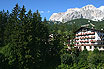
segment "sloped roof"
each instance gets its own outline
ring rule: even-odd
[[[97,30],[93,28],[84,27],[80,27],[79,29],[74,32],[75,33],[84,28],[87,29],[96,31],[103,32],[104,32],[104,30]]]

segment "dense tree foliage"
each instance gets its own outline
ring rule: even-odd
[[[35,12],[33,14],[31,10],[29,10],[26,14],[26,9],[24,5],[22,8],[20,8],[17,3],[16,5],[13,9],[11,13],[3,11],[0,12],[0,45],[0,69],[2,68],[3,69],[35,69],[33,68],[40,69],[38,68],[43,69],[41,68],[47,69],[51,68],[51,69],[55,68],[59,63],[60,65],[60,59],[61,50],[64,46],[62,42],[61,37],[59,35],[55,35],[54,38],[50,39],[52,41],[49,41],[49,31],[46,18],[43,22],[41,19],[42,19],[38,10]],[[53,64],[54,63],[56,64]]]
[[[21,9],[17,3],[16,6],[13,8],[11,13],[8,11],[5,12],[4,10],[0,12],[0,69],[91,69],[97,68],[98,69],[103,69],[104,67],[104,52],[100,52],[96,49],[92,52],[88,52],[87,50],[81,51],[75,48],[73,48],[73,44],[71,45],[72,47],[72,49],[68,51],[67,48],[67,46],[69,39],[73,39],[74,37],[74,32],[82,25],[86,24],[90,24],[90,23],[94,24],[96,29],[102,29],[104,25],[103,23],[104,21],[95,22],[90,20],[90,21],[86,19],[80,19],[74,20],[64,23],[59,22],[55,22],[47,21],[45,17],[43,21],[42,20],[41,16],[38,10],[37,11],[32,13],[32,10],[26,11],[26,9],[24,5]]]

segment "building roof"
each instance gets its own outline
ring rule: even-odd
[[[96,31],[103,32],[104,32],[104,30],[97,30],[93,28],[84,27],[80,27],[79,29],[74,32],[75,33],[84,28],[87,29]]]

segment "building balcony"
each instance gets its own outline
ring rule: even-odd
[[[79,39],[77,36],[75,39]]]
[[[95,36],[91,36],[90,38],[95,38]]]
[[[94,43],[88,44],[90,43],[86,44],[85,43],[83,44],[74,44],[74,46],[94,46],[95,44]]]
[[[82,43],[89,42],[89,40],[81,40],[80,42]]]
[[[90,42],[96,42],[98,40],[90,40]]]
[[[93,43],[89,44],[90,43],[86,44],[85,43],[83,44],[74,44],[74,46],[104,46],[104,44],[97,44]]]
[[[92,35],[96,33],[94,32],[86,32],[84,33],[76,34],[76,36],[80,36],[87,35]]]
[[[92,37],[87,36],[83,36],[81,37],[80,38],[80,39],[84,39],[95,38],[95,36],[90,36]]]
[[[94,44],[94,46],[99,46],[97,47],[101,46],[104,46],[104,44]]]
[[[73,41],[76,43],[81,42],[78,40]]]

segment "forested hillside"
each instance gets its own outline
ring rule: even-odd
[[[46,18],[45,17],[43,22],[40,13],[39,14],[38,10],[35,12],[30,11],[32,10],[26,11],[26,9],[24,5],[21,9],[17,3],[10,14],[9,11],[6,11],[4,10],[0,12],[0,69],[95,69],[103,69],[104,67],[104,52],[100,52],[96,49],[92,52],[88,52],[87,50],[81,51],[78,50],[73,48],[73,45],[71,45],[72,50],[68,51],[67,48],[67,46],[68,40],[74,38],[74,34],[73,32],[77,30],[82,25],[88,24],[90,23],[94,24],[96,29],[100,29],[103,28],[104,24],[102,20],[102,22],[95,22],[84,19],[79,19],[67,22],[68,23],[54,22],[50,22],[46,20]],[[52,34],[54,35],[51,37],[48,36]]]
[[[64,22],[49,22],[49,26],[51,33],[53,30],[57,30],[57,33],[60,29],[60,31],[64,31],[65,33],[65,31],[70,32],[71,31],[75,31],[83,25],[89,24],[90,25],[87,27],[92,28],[92,26],[90,24],[96,25],[94,27],[94,28],[99,30],[104,29],[104,21],[94,21],[86,19],[76,19],[74,20],[63,23]]]

